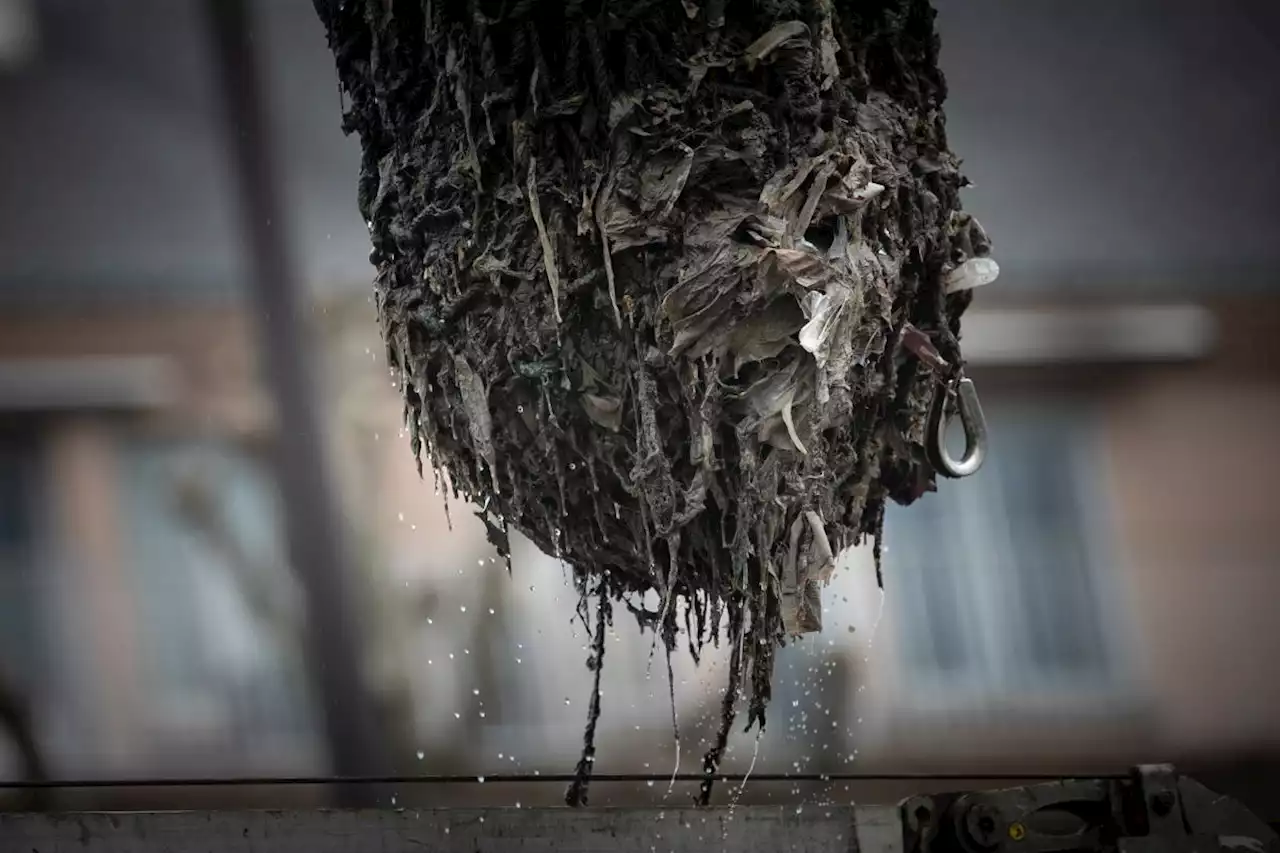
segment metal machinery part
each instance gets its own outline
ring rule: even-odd
[[[1280,841],[1269,826],[1233,800],[1213,793],[1198,782],[1175,773],[1171,765],[1142,765],[1128,778],[1066,780],[993,791],[914,797],[903,802],[899,810],[905,831],[904,853],[1060,853],[1067,851],[1117,851],[1123,853],[1213,853],[1217,851],[1280,853]]]
[[[742,806],[735,808],[497,808],[270,811],[199,811],[39,814],[0,814],[0,852],[162,853],[421,853],[424,849],[444,853],[606,853],[1006,853],[1220,853],[1280,853],[1278,837],[1249,810],[1162,765],[1138,767],[1129,778],[1071,779],[997,790],[912,797],[895,806],[813,807]]]

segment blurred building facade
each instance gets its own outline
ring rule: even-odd
[[[1195,58],[1210,80],[1188,81],[1184,48],[1210,52],[1205,27],[1246,39],[1274,31],[1274,16],[1246,3],[1215,18],[1207,3],[1165,3],[1161,20],[1109,6],[1100,36],[1093,10],[941,2],[954,143],[976,184],[969,201],[995,238],[1005,276],[981,293],[965,327],[965,345],[991,426],[992,452],[985,470],[891,515],[882,599],[865,553],[854,553],[825,595],[828,631],[784,651],[765,764],[806,769],[1054,769],[1280,749],[1280,632],[1271,613],[1280,588],[1280,503],[1269,494],[1279,463],[1280,376],[1267,366],[1280,348],[1280,249],[1273,244],[1275,174],[1236,180],[1228,172],[1270,139],[1253,103],[1266,95],[1225,51]],[[250,316],[235,289],[241,274],[197,3],[127,3],[107,14],[68,0],[25,3],[29,46],[0,69],[0,102],[16,120],[0,141],[0,415],[0,672],[33,709],[38,734],[58,775],[289,773],[324,769],[323,749],[297,640],[302,609],[285,560],[269,464],[274,411],[258,377]],[[570,624],[572,592],[556,564],[521,543],[511,577],[494,561],[472,514],[416,475],[400,425],[398,394],[377,342],[354,192],[358,154],[337,130],[339,106],[320,29],[302,1],[257,4],[293,216],[288,233],[313,292],[320,403],[370,605],[367,671],[405,765],[441,771],[567,770],[575,756],[586,699],[584,631]],[[665,665],[651,662],[649,640],[619,621],[606,679],[606,767],[672,769]],[[713,656],[699,669],[677,662],[678,713],[687,743],[710,723],[720,681]],[[1144,94],[1152,66],[1215,119],[1212,128],[1187,127]],[[751,760],[751,738],[736,736],[735,762]],[[1087,50],[1058,32],[1099,35]]]

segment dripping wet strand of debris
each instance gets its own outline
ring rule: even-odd
[[[671,779],[666,793],[669,797],[679,773],[681,756],[681,739],[677,711],[675,690],[674,673],[672,662],[673,647],[668,646],[666,650],[666,666],[669,691],[669,704],[671,717],[672,733],[675,750],[675,757]]]
[[[566,804],[574,808],[588,805],[588,790],[596,754],[595,739],[597,726],[601,711],[601,677],[606,644],[607,629],[612,613],[608,585],[602,580],[598,585],[597,619],[595,633],[587,663],[588,668],[592,673],[592,688],[584,737],[582,754],[575,770],[575,777],[566,794]],[[585,588],[582,595],[586,598]]]
[[[714,778],[724,754],[736,714],[736,705],[740,688],[743,665],[744,620],[745,615],[740,605],[731,608],[731,635],[733,643],[727,683],[721,708],[721,720],[714,744],[704,757],[703,766],[703,780],[700,784],[698,805],[703,806],[709,805],[714,783]]]

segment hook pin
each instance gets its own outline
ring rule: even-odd
[[[939,474],[951,478],[960,478],[972,475],[981,468],[986,454],[987,442],[987,426],[973,381],[961,376],[952,382],[940,384],[933,401],[930,412],[926,438],[931,462]],[[950,454],[946,445],[946,432],[950,421],[947,415],[948,404],[953,395],[957,398],[957,407],[965,435],[965,449],[963,457],[957,461]]]

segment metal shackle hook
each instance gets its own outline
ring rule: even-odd
[[[952,383],[940,386],[932,403],[928,424],[927,441],[930,460],[939,474],[949,478],[960,478],[972,475],[980,469],[985,458],[988,438],[987,426],[973,381],[962,377]],[[949,421],[947,414],[947,405],[953,393],[957,399],[957,406],[965,437],[965,453],[959,461],[951,457],[946,445],[946,434]]]

